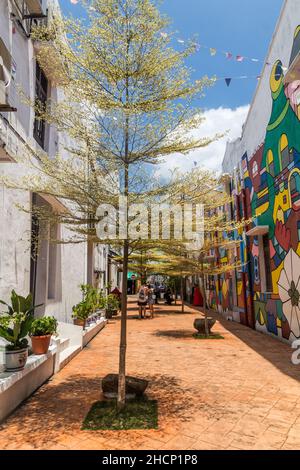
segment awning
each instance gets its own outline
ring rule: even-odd
[[[40,15],[43,13],[42,3],[41,0],[25,0],[25,2],[29,11],[31,14]]]
[[[261,236],[265,235],[269,233],[269,226],[257,226],[247,232],[246,235],[249,237]]]

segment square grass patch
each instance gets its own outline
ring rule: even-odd
[[[82,430],[128,430],[151,429],[158,429],[158,405],[156,400],[149,400],[145,398],[139,398],[141,399],[129,400],[126,402],[126,406],[124,410],[118,413],[115,400],[109,401],[102,401],[94,403],[83,422]]]
[[[217,333],[215,334],[211,334],[208,336],[204,335],[206,334],[200,334],[196,333],[192,336],[196,339],[201,340],[224,340],[224,337],[221,335]]]

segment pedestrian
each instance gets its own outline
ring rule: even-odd
[[[156,284],[154,288],[155,299],[155,303],[156,305],[160,303],[158,301],[160,294],[160,289],[158,285]]]
[[[147,291],[147,287],[144,285],[142,285],[138,293],[138,301],[139,313],[139,317],[140,319],[145,318],[147,305],[148,297]]]
[[[172,305],[173,300],[172,296],[172,292],[170,287],[168,287],[166,291],[165,297],[166,301],[165,303],[168,305]]]
[[[150,318],[153,319],[154,317],[154,306],[156,295],[155,297],[154,291],[151,287],[151,285],[148,285],[147,288],[148,306],[149,306],[150,314]]]

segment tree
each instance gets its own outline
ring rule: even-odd
[[[204,88],[214,82],[206,78],[192,82],[189,69],[185,65],[185,59],[196,50],[192,41],[178,51],[172,47],[172,34],[169,30],[169,20],[161,15],[153,0],[83,0],[88,20],[54,18],[48,26],[35,28],[33,36],[41,45],[37,59],[46,70],[49,60],[49,47],[54,48],[63,66],[56,73],[62,75],[60,80],[65,97],[58,103],[52,102],[45,106],[37,102],[30,104],[35,107],[36,117],[53,125],[61,132],[66,134],[73,140],[63,146],[68,158],[61,153],[51,160],[41,152],[30,149],[27,153],[27,158],[35,172],[21,184],[35,192],[54,195],[66,203],[66,212],[50,215],[70,227],[74,236],[64,242],[92,242],[113,243],[121,250],[123,267],[122,306],[119,364],[118,409],[125,407],[126,337],[127,323],[127,283],[128,261],[130,252],[136,248],[137,240],[129,236],[128,231],[120,237],[100,239],[96,232],[98,205],[105,203],[118,207],[119,194],[128,199],[129,204],[170,199],[170,188],[180,188],[178,181],[164,182],[154,177],[152,167],[174,153],[185,155],[190,151],[207,145],[219,136],[199,140],[193,134],[193,130],[198,128],[203,119],[199,109],[192,104],[202,96]],[[131,218],[127,205],[125,219]],[[202,178],[203,187],[208,187]],[[123,228],[119,222],[118,229]]]

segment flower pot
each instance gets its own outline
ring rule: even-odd
[[[205,318],[197,318],[194,323],[194,328],[199,332],[197,333],[206,335],[205,326]],[[217,321],[210,317],[208,317],[209,318],[207,318],[209,334],[211,331],[216,322]]]
[[[5,368],[7,372],[14,372],[23,370],[26,364],[28,356],[28,349],[27,347],[25,348],[16,350],[12,350],[6,349],[6,361]]]
[[[74,325],[79,326],[83,326],[81,327],[85,328],[86,322],[86,320],[78,319],[73,319],[73,321]]]
[[[112,316],[117,316],[118,314],[118,310],[113,310],[112,312]]]
[[[31,336],[32,348],[32,350],[35,355],[39,355],[46,354],[48,351],[50,345],[51,335],[46,335],[42,336]]]

